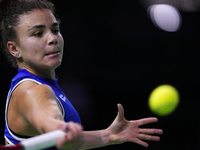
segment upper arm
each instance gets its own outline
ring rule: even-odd
[[[57,99],[52,89],[47,85],[42,84],[40,85],[36,85],[23,92],[19,95],[19,107],[18,105],[20,115],[25,121],[29,123],[37,129],[40,133],[47,132],[54,130],[58,128],[59,124],[63,122],[63,119],[61,111],[58,106]]]

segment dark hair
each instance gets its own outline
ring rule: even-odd
[[[18,39],[17,34],[14,28],[15,27],[19,24],[20,18],[21,15],[26,14],[35,9],[46,9],[50,10],[56,17],[55,12],[55,8],[52,2],[50,2],[46,0],[2,0],[2,3],[1,0],[0,1],[0,23],[1,43],[1,48],[9,61],[15,69],[16,68],[18,67],[17,64],[16,60],[10,53],[7,48],[7,42],[9,41],[13,41],[17,42]]]

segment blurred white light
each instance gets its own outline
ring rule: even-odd
[[[155,26],[165,31],[170,32],[175,32],[179,30],[182,21],[181,16],[178,10],[174,7],[170,5],[164,4],[154,4],[156,5],[152,5],[148,8],[148,12],[151,19]]]
[[[151,5],[158,4],[166,4],[171,5],[175,7],[180,11],[187,12],[199,12],[200,10],[200,0],[140,0],[141,4],[146,8],[147,8]]]

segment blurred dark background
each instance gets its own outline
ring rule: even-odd
[[[182,24],[180,30],[176,32],[166,32],[155,27],[147,15],[147,6],[138,0],[126,0],[122,1],[114,0],[107,1],[101,0],[89,0],[85,1],[77,0],[70,1],[66,0],[54,0],[61,23],[61,31],[65,41],[65,49],[63,63],[57,70],[57,74],[59,78],[59,84],[81,116],[83,127],[87,130],[93,130],[102,129],[108,127],[114,119],[117,113],[117,103],[121,103],[124,107],[125,111],[125,116],[129,121],[152,116],[158,117],[159,122],[147,126],[164,129],[164,133],[161,137],[161,142],[150,142],[149,150],[161,150],[200,149],[200,113],[199,108],[200,90],[200,52],[199,48],[200,32],[200,14],[198,10],[192,11],[180,10],[182,18]],[[180,94],[180,103],[175,112],[168,116],[164,117],[157,116],[150,111],[148,107],[148,98],[152,90],[162,84],[170,84],[177,88]],[[1,56],[2,69],[1,78],[1,100],[1,120],[2,124],[0,132],[0,140],[2,145],[4,142],[3,136],[4,128],[4,112],[5,102],[11,79],[15,76],[16,70],[5,65],[5,59]],[[128,149],[146,150],[143,147],[132,143],[125,143],[120,145],[104,147],[99,149],[105,150],[118,149]]]

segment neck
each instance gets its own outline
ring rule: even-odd
[[[42,68],[39,68],[35,69],[25,66],[19,66],[19,69],[25,69],[32,74],[34,74],[34,75],[46,78],[52,79],[56,79],[55,70],[55,69],[50,70],[46,70]]]

